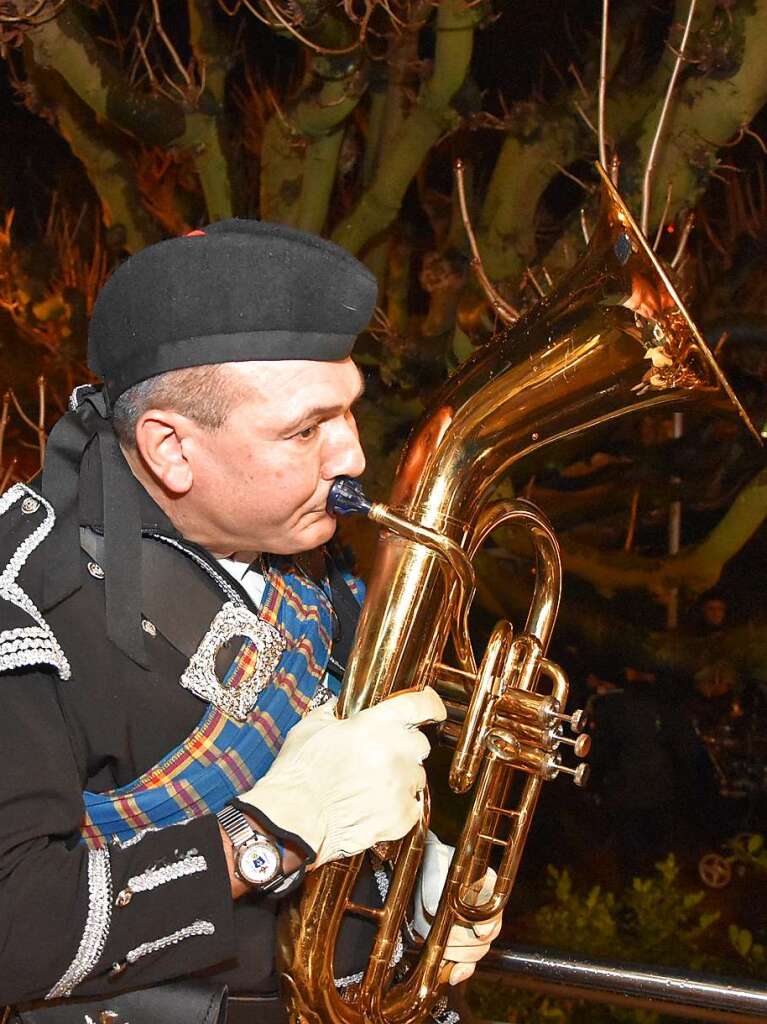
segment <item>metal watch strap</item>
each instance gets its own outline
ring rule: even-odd
[[[235,853],[240,847],[253,841],[267,843],[276,849],[281,863],[284,852],[282,845],[275,840],[256,831],[247,817],[236,808],[227,804],[216,816],[220,824],[233,844],[233,849]],[[285,881],[285,872],[281,869],[269,882],[255,886],[249,883],[260,892],[271,893],[278,889]]]
[[[236,848],[251,840],[262,840],[270,842],[270,840],[256,832],[251,823],[243,813],[233,806],[227,805],[217,813],[218,820]]]

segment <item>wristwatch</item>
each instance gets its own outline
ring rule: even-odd
[[[217,813],[217,818],[233,845],[234,871],[237,877],[253,888],[265,892],[271,892],[281,884],[285,877],[282,867],[282,852],[277,844],[271,839],[255,831],[247,817],[234,807],[227,806]]]

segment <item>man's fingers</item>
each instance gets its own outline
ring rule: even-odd
[[[382,721],[390,721],[415,726],[444,721],[446,717],[446,710],[443,702],[434,689],[427,687],[420,692],[408,691],[398,692],[363,713],[375,717]]]
[[[485,942],[491,942],[497,937],[501,930],[503,922],[501,914],[488,922],[474,925],[473,930],[478,939]]]
[[[475,968],[473,964],[458,963],[454,966],[450,972],[448,980],[450,985],[454,986],[466,981],[473,975]]]
[[[481,960],[486,954],[489,948],[488,944],[465,946],[449,946],[445,948],[444,958],[446,961],[458,963],[469,963],[474,964]]]
[[[464,898],[473,906],[480,906],[490,898],[494,891],[497,879],[497,875],[493,868],[488,868],[484,877],[480,880],[475,881],[470,887],[468,892]]]
[[[413,796],[417,796],[418,794],[423,792],[427,784],[427,778],[425,770],[420,766],[419,766],[414,776],[411,791]]]
[[[457,924],[452,927],[450,931],[447,944],[448,948],[455,946],[473,947],[488,947],[500,932],[502,925],[502,920],[500,916],[488,922],[472,926]]]

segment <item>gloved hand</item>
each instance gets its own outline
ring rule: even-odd
[[[314,710],[292,729],[269,771],[249,792],[238,798],[267,816],[273,824],[302,838],[317,854],[314,866],[362,852],[377,843],[401,838],[415,825],[421,813],[420,794],[427,782],[422,763],[431,751],[429,742],[417,726],[445,719],[445,706],[432,688],[420,692],[402,692],[347,719],[336,719],[333,700]]]
[[[442,843],[433,833],[429,832],[426,840],[424,856],[415,891],[414,924],[415,931],[424,939],[429,933],[454,853],[454,847]],[[445,962],[455,963],[449,975],[449,984],[456,985],[467,980],[474,972],[477,963],[488,951],[492,942],[500,932],[503,914],[499,914],[486,924],[467,925],[455,924],[450,931],[445,952]],[[473,903],[480,904],[489,898],[495,886],[496,872],[489,867],[484,878],[474,884],[471,891]]]

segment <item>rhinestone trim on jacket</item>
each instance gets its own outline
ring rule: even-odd
[[[198,920],[193,923],[172,933],[167,936],[141,944],[128,952],[125,958],[126,962],[132,964],[143,957],[195,936],[214,934],[215,930],[213,923],[205,920]]]
[[[55,513],[50,503],[24,484],[15,484],[0,499],[0,517],[13,505],[20,500],[32,499],[42,505],[46,517],[19,546],[0,576],[0,598],[12,603],[30,616],[36,622],[35,626],[16,628],[0,632],[0,671],[41,664],[49,664],[57,670],[62,680],[72,678],[70,665],[52,631],[33,601],[16,582],[16,578],[33,550],[48,536],[55,522]]]
[[[110,858],[107,850],[90,850],[88,856],[88,872],[89,908],[83,933],[78,950],[72,962],[62,977],[44,998],[51,999],[70,995],[72,991],[92,970],[98,961],[104,949],[110,928],[112,904],[112,884]]]
[[[205,857],[201,855],[193,855],[195,851],[191,852],[181,860],[164,866],[150,868],[128,880],[127,887],[134,893],[149,891],[159,886],[184,877],[207,870],[207,863]]]

